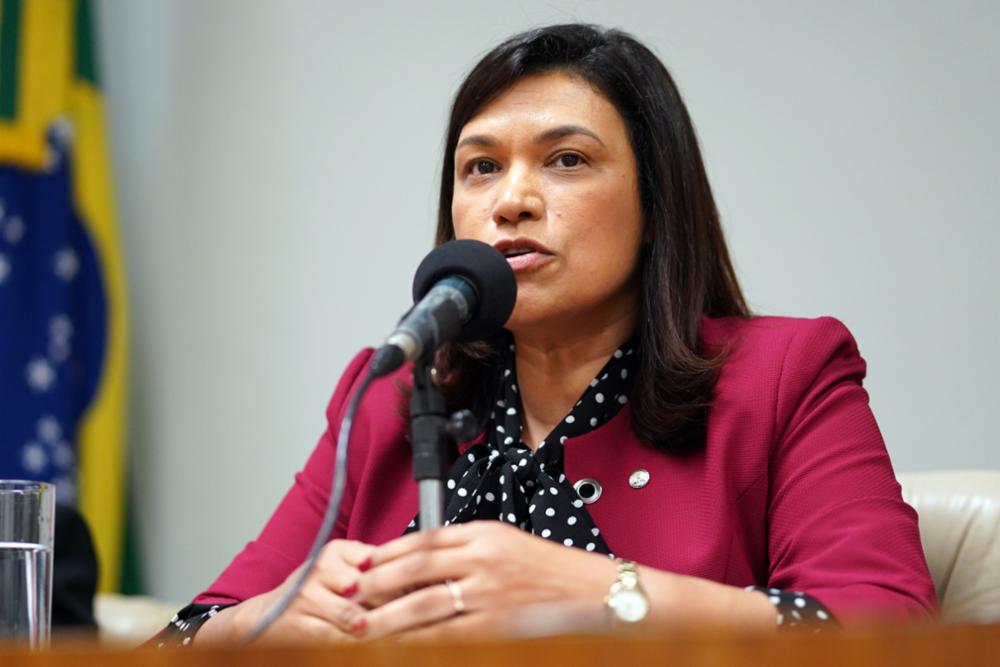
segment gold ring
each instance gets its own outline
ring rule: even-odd
[[[447,579],[444,583],[452,597],[453,607],[455,614],[460,614],[466,611],[461,588],[457,582]]]

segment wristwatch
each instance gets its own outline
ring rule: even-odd
[[[617,570],[617,579],[611,586],[605,601],[614,619],[626,623],[635,623],[641,621],[648,614],[650,606],[648,598],[640,584],[636,563],[632,561],[620,558],[614,558]]]

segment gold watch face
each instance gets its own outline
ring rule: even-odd
[[[622,621],[629,622],[636,622],[642,620],[647,614],[649,610],[649,603],[645,595],[638,590],[632,589],[618,590],[610,596],[608,603],[616,618]]]

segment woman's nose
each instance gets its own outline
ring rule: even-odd
[[[544,201],[530,175],[521,170],[511,169],[504,180],[495,203],[492,218],[495,225],[512,224],[541,219],[544,212]]]

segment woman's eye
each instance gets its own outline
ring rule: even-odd
[[[497,169],[496,164],[488,160],[475,160],[470,164],[469,173],[476,175],[483,175],[492,173]]]
[[[583,163],[583,159],[578,155],[573,153],[565,153],[560,155],[556,158],[556,162],[559,166],[569,168],[575,167]]]

